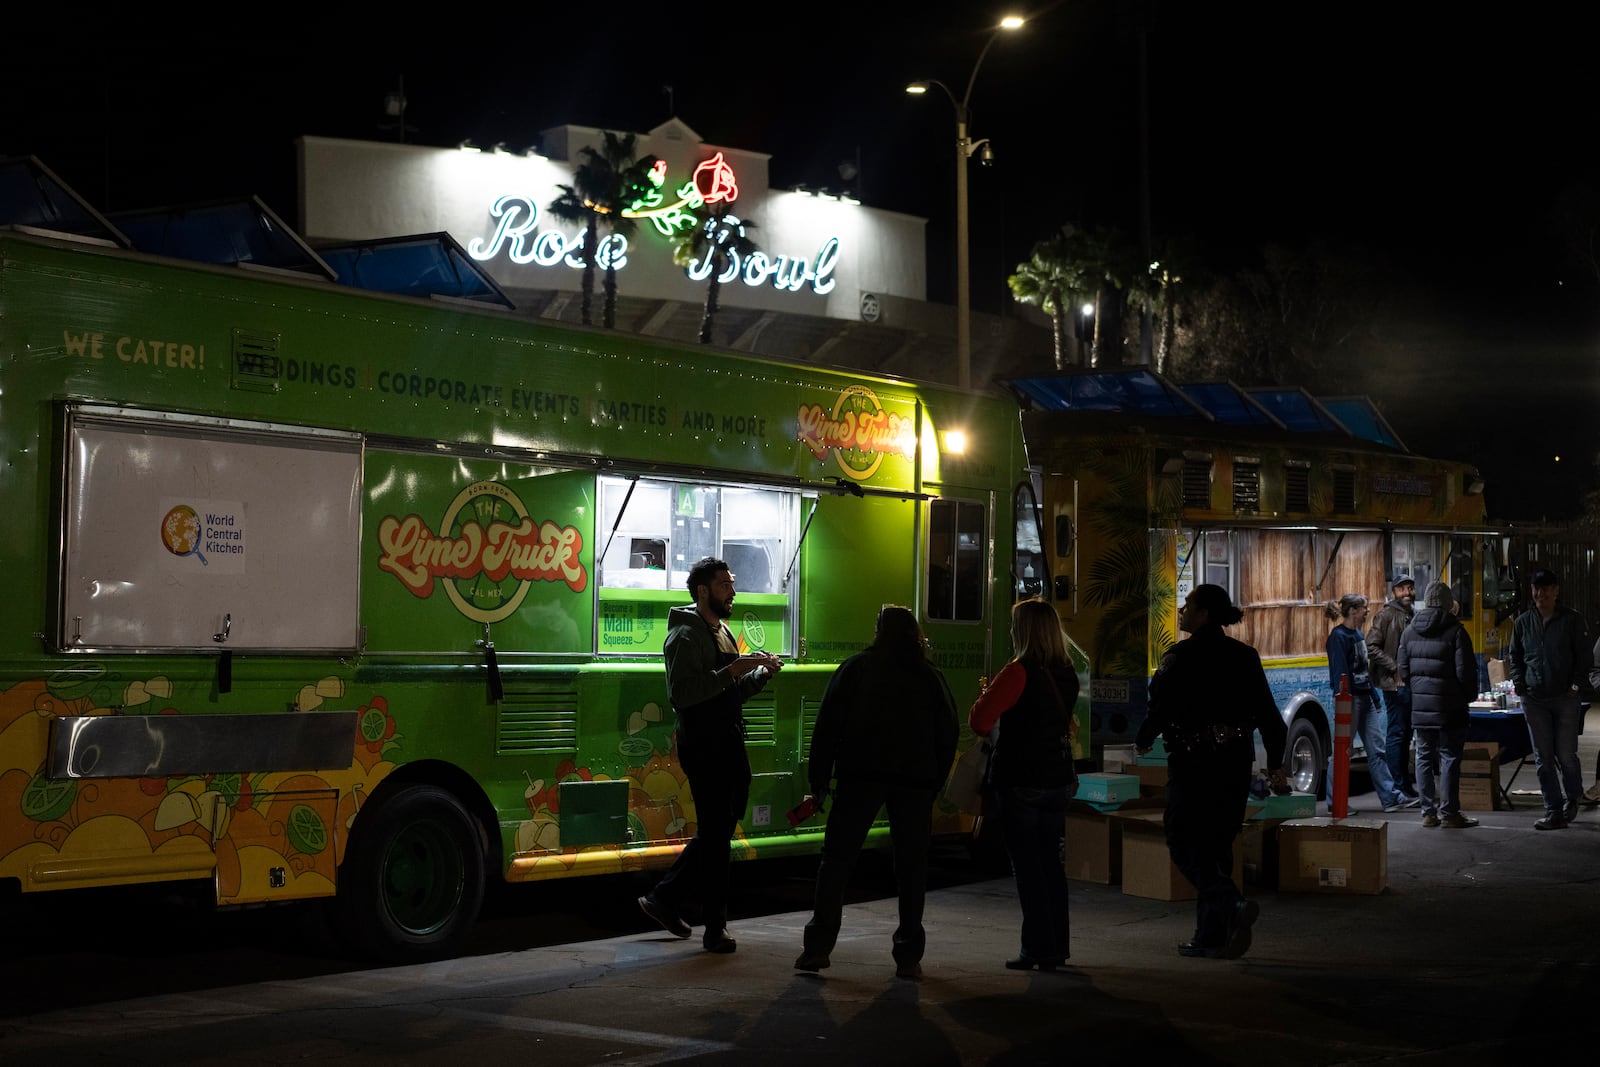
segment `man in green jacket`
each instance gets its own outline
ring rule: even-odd
[[[643,911],[673,935],[686,939],[692,932],[682,913],[698,906],[704,921],[703,948],[722,955],[736,951],[736,941],[726,932],[726,904],[731,840],[748,804],[752,774],[745,746],[742,707],[783,665],[777,656],[764,652],[739,653],[737,642],[723,620],[731,617],[735,594],[734,579],[725,562],[708,556],[693,565],[686,580],[695,604],[670,609],[664,653],[668,694],[678,720],[677,751],[695,803],[696,832],[665,877],[638,902]]]

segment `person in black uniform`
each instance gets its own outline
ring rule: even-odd
[[[1238,959],[1251,945],[1251,928],[1259,915],[1259,905],[1244,898],[1232,879],[1232,847],[1244,819],[1254,756],[1253,733],[1261,731],[1273,792],[1289,792],[1281,764],[1287,733],[1257,653],[1252,647],[1227,636],[1222,630],[1243,617],[1222,587],[1203,583],[1192,590],[1179,613],[1179,626],[1188,636],[1167,653],[1149,685],[1149,713],[1136,738],[1137,751],[1147,753],[1160,733],[1169,752],[1169,774],[1164,824],[1172,861],[1198,893],[1196,930],[1193,938],[1178,945],[1180,956]]]

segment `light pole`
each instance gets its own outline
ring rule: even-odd
[[[1008,15],[988,35],[973,67],[963,95],[959,100],[943,82],[931,79],[910,83],[905,92],[915,95],[926,94],[929,85],[938,86],[951,102],[955,111],[957,132],[956,149],[957,292],[956,297],[957,329],[957,377],[960,388],[971,388],[970,277],[969,244],[968,161],[976,153],[984,164],[992,161],[992,152],[988,139],[970,140],[968,128],[970,99],[978,72],[992,44],[1001,33],[1020,29],[1025,20],[1020,16]]]

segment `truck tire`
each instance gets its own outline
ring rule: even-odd
[[[1313,722],[1305,718],[1298,718],[1289,724],[1284,763],[1286,775],[1292,788],[1296,792],[1320,796],[1327,765],[1328,752]]]
[[[458,954],[480,911],[485,889],[485,851],[481,830],[462,804],[446,790],[430,785],[412,785],[393,793],[374,810],[369,807],[357,823],[339,875],[336,909],[342,933],[361,954],[389,963],[410,963]]]

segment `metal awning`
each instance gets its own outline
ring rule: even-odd
[[[1247,387],[1246,393],[1277,418],[1284,426],[1293,431],[1305,433],[1329,433],[1344,436],[1354,436],[1344,425],[1313,397],[1302,389],[1270,387]]]
[[[102,240],[123,248],[132,247],[129,238],[33,155],[0,159],[0,225],[22,226]]]
[[[196,262],[271,268],[335,279],[334,272],[303,239],[257,197],[115,214],[112,219],[130,238],[134,248],[141,252]]]
[[[1405,452],[1410,452],[1370,399],[1364,396],[1344,396],[1340,397],[1319,397],[1318,401],[1356,437],[1375,442]]]
[[[340,285],[385,293],[423,297],[447,297],[515,309],[515,305],[449,234],[441,232],[342,244],[317,250],[335,272]]]
[[[1285,429],[1283,422],[1249,396],[1244,390],[1229,380],[1182,383],[1181,389],[1220,423],[1244,426],[1268,426]]]
[[[1040,409],[1058,411],[1104,411],[1153,416],[1211,419],[1211,415],[1174,385],[1155,372],[1143,369],[1120,369],[1113,371],[1070,372],[1044,377],[1007,379],[1003,382],[1015,393]]]

